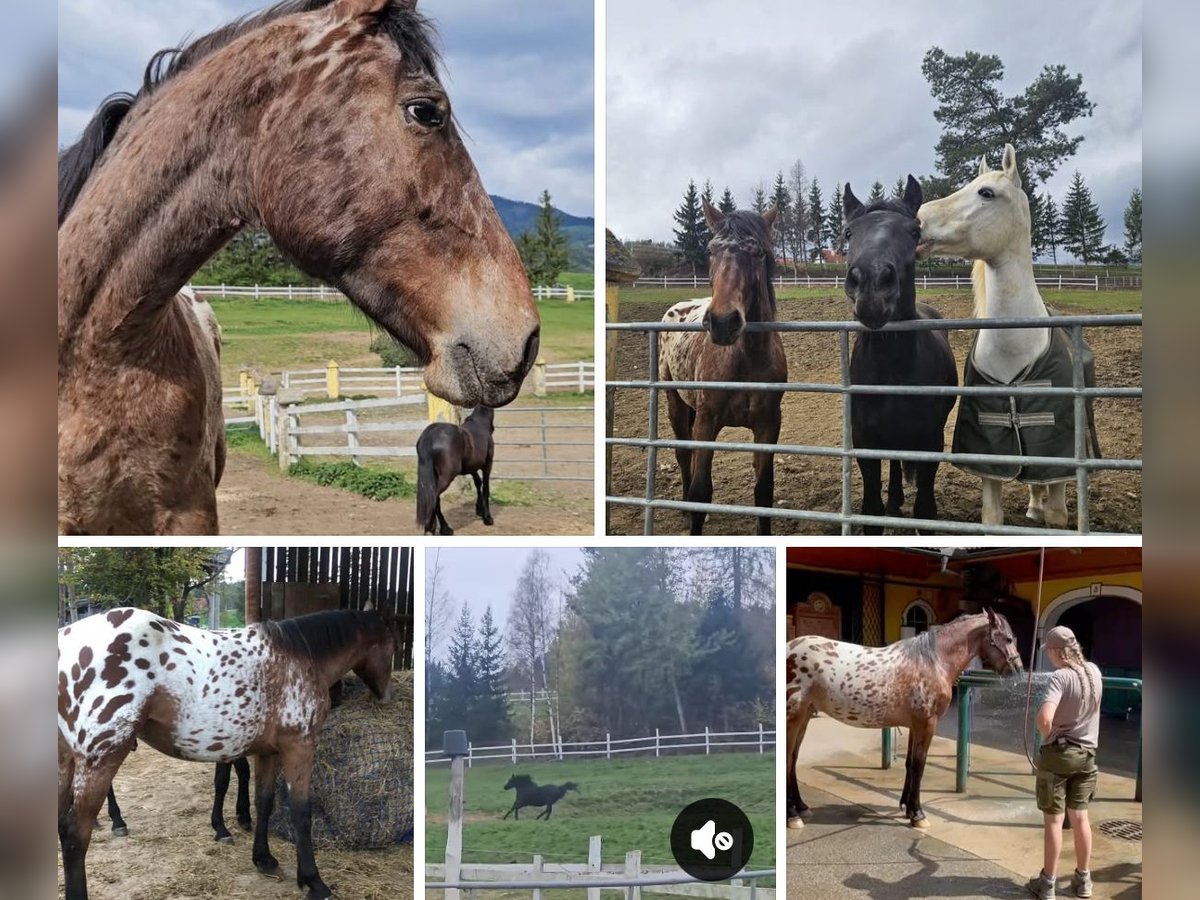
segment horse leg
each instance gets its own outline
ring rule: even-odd
[[[1044,508],[1047,490],[1045,485],[1031,484],[1028,488],[1029,499],[1026,514],[1026,518],[1037,523],[1043,522],[1044,516]]]
[[[60,744],[59,761],[59,834],[63,856],[65,891],[66,900],[88,900],[85,860],[96,819],[107,797],[114,776],[130,750],[131,742],[93,763],[74,756],[64,768],[63,751],[70,755],[70,750]]]
[[[223,817],[223,807],[230,781],[232,767],[231,763],[217,763],[215,767],[214,784],[214,798],[211,819],[211,824],[215,833],[215,840],[224,843],[232,843],[233,839],[225,824]]]
[[[676,391],[666,391],[670,421],[676,440],[690,440],[695,413],[682,399]],[[680,472],[682,499],[688,501],[692,475],[692,450],[676,449],[675,454]],[[688,516],[684,513],[685,523]]]
[[[232,763],[233,768],[236,773],[238,780],[236,803],[236,817],[240,828],[247,832],[252,830],[251,808],[249,792],[250,774],[249,761],[244,757],[240,757]]]
[[[774,454],[767,452],[755,453],[753,462],[756,478],[754,495],[756,506],[769,508],[774,506]],[[762,422],[757,422],[752,430],[756,443],[772,444],[777,443],[781,427],[780,407],[776,404],[771,404],[764,415]],[[771,517],[759,516],[757,534],[762,535],[771,535]]]
[[[911,826],[920,829],[928,828],[929,824],[921,805],[920,790],[929,750],[936,728],[937,717],[914,721],[910,735],[911,782],[906,813],[909,817]]]
[[[289,786],[289,803],[293,827],[297,860],[297,882],[299,887],[308,889],[308,900],[325,900],[332,897],[332,892],[320,877],[315,860],[311,836],[311,817],[310,786],[315,748],[314,744],[297,741],[282,751],[283,774]]]
[[[1059,528],[1068,528],[1068,516],[1066,502],[1066,482],[1057,482],[1048,486],[1045,508],[1045,523],[1048,527]]]
[[[508,812],[506,812],[502,818],[502,820],[506,820],[510,814],[516,813],[517,807],[515,799],[513,805]]]
[[[985,525],[1004,525],[1004,514],[1001,495],[1003,482],[1001,480],[983,477],[982,482],[982,511],[981,522]]]
[[[119,837],[128,836],[128,831],[127,824],[123,819],[113,789],[110,785],[107,795],[107,802],[108,812],[112,825],[112,835]]]
[[[553,802],[546,807],[544,819],[548,821],[551,816],[553,807]]]
[[[882,496],[882,484],[881,480],[882,464],[880,460],[859,458],[858,463],[863,483],[863,496],[860,510],[863,515],[881,515],[885,512]],[[863,526],[863,535],[881,535],[884,527],[877,525],[869,524]]]
[[[940,464],[935,462],[921,462],[913,464],[915,468],[916,494],[913,510],[913,518],[937,520],[937,506],[935,494],[936,475]]]
[[[905,498],[903,486],[903,464],[897,460],[889,460],[889,481],[886,506],[886,515],[893,517],[901,517]]]
[[[482,478],[478,472],[472,470],[471,476],[475,486],[477,494],[476,509],[475,508],[476,515],[483,518],[484,514],[484,509],[482,487]]]
[[[786,741],[787,828],[792,829],[800,829],[805,826],[801,815],[810,809],[803,801],[799,791],[796,765],[799,749],[803,740],[811,714],[811,709],[805,704],[799,713],[794,714],[789,710],[787,726]]]
[[[490,476],[493,464],[493,456],[490,451],[482,470],[483,521],[485,525],[490,527],[494,524],[494,520],[490,511]]]
[[[712,475],[712,466],[714,453],[712,449],[698,449],[694,454],[695,469],[689,487],[687,500],[694,503],[710,503],[713,494]],[[699,441],[714,441],[719,431],[710,415],[698,412],[693,427],[693,439]],[[702,535],[706,516],[706,512],[691,512],[691,523],[690,534],[695,535]]]
[[[255,813],[257,817],[252,854],[252,860],[257,870],[262,874],[274,877],[279,877],[279,862],[270,852],[268,842],[268,823],[274,806],[276,777],[280,766],[279,755],[273,754],[259,754],[255,756]]]
[[[899,802],[899,806],[905,810],[907,815],[909,811],[909,804],[912,793],[912,775],[914,755],[913,752],[913,736],[914,732],[911,727],[909,730],[908,743],[905,760],[905,777],[903,789]]]
[[[434,507],[435,516],[439,525],[439,533],[442,535],[453,535],[454,531],[449,525],[442,512],[441,503],[441,495],[439,494]]]

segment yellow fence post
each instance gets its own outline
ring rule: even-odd
[[[461,411],[451,403],[435,396],[425,388],[424,382],[421,387],[426,394],[428,421],[432,423],[442,422],[459,425],[462,421]]]
[[[575,290],[573,286],[568,285],[566,288],[566,297],[565,302],[569,304],[569,303],[573,303],[576,301]]]
[[[336,361],[330,360],[327,366],[326,374],[327,382],[327,395],[329,399],[336,399],[340,397],[339,373],[339,367]]]
[[[533,371],[533,389],[535,397],[545,397],[547,393],[546,376],[546,363],[543,357],[539,355],[535,363]]]

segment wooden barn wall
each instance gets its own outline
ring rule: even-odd
[[[411,669],[413,656],[414,602],[414,550],[409,547],[265,547],[263,551],[261,608],[263,620],[278,619],[325,609],[362,609],[369,604],[376,609],[391,611],[401,624],[401,638],[395,661],[397,668]]]

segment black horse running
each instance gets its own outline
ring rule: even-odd
[[[422,431],[416,446],[418,458],[417,523],[428,534],[435,534],[435,519],[442,535],[454,534],[441,511],[440,496],[459,475],[471,475],[477,490],[476,512],[487,526],[494,524],[490,509],[490,478],[494,449],[494,410],[485,406],[477,406],[461,426],[440,422],[431,424]]]
[[[502,817],[506,820],[510,814],[519,820],[519,809],[527,807],[545,807],[535,818],[550,818],[554,804],[563,798],[568,791],[578,792],[578,785],[572,781],[559,785],[537,785],[531,776],[513,774],[504,786],[504,790],[515,789],[516,795],[512,808]]]

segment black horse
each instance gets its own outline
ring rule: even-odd
[[[910,386],[917,385],[957,385],[957,368],[945,331],[879,331],[888,322],[942,318],[936,310],[915,300],[915,262],[920,233],[916,215],[923,199],[919,183],[909,174],[903,200],[882,200],[863,206],[846,183],[843,199],[848,272],[844,286],[857,320],[872,330],[857,334],[850,362],[850,379],[853,384]],[[855,394],[850,402],[853,447],[860,449],[942,452],[945,424],[956,398],[949,396]],[[904,499],[903,481],[916,479],[914,518],[937,519],[934,485],[938,462],[891,462],[886,515],[900,517]],[[882,500],[881,459],[858,459],[864,487],[861,510],[864,515],[880,515],[886,511]],[[882,526],[864,526],[864,534],[882,534]]]
[[[214,788],[214,800],[211,821],[215,834],[215,840],[225,843],[231,843],[233,839],[225,824],[223,812],[225,800],[231,780],[231,771],[236,771],[238,778],[236,801],[236,816],[239,827],[248,832],[252,830],[249,793],[249,762],[243,757],[229,763],[217,763],[215,767]],[[123,818],[111,785],[107,797],[107,806],[112,825],[112,834],[119,837],[128,835],[128,827]]]
[[[504,786],[504,790],[515,789],[516,795],[512,808],[502,817],[506,820],[510,814],[519,820],[519,809],[527,807],[545,807],[535,818],[549,819],[555,803],[562,799],[568,791],[578,792],[578,785],[572,781],[560,785],[537,785],[531,776],[513,774]]]
[[[441,511],[440,496],[459,475],[471,475],[477,490],[476,512],[487,526],[494,524],[490,509],[490,478],[494,449],[494,409],[478,405],[460,426],[448,423],[432,423],[421,432],[416,445],[418,458],[417,523],[428,534],[435,534],[435,517],[442,535],[454,534]]]

